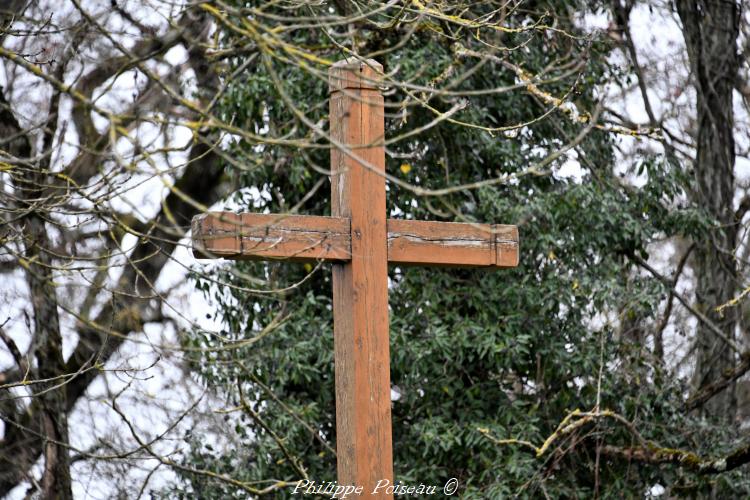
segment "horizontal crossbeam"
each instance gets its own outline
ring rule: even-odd
[[[212,258],[218,257],[235,260],[288,260],[300,262],[307,262],[319,260],[334,261],[350,261],[351,250],[350,222],[347,218],[301,215],[289,215],[219,212],[211,212],[194,217],[192,223],[193,252],[197,257]]]
[[[235,260],[282,260],[302,262],[325,261],[348,261],[351,257],[350,222],[348,218],[319,216],[212,212],[195,217],[192,224],[192,232],[194,253],[199,258],[223,258]],[[416,265],[507,268],[518,265],[518,234],[516,226],[503,225],[387,219],[388,262],[399,265]]]
[[[516,225],[505,225],[483,224],[387,219],[388,259],[390,263],[408,265],[456,266],[467,267],[493,267],[504,268],[518,266],[518,233]]]

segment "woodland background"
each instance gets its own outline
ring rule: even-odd
[[[331,1],[7,0],[0,2],[0,274],[0,498],[285,498],[297,479],[335,480],[334,390],[330,268],[324,266],[194,260],[189,250],[189,221],[209,209],[329,214],[327,67],[343,57],[374,58],[384,65],[389,211],[396,217],[519,224],[522,264],[503,272],[392,268],[390,297],[395,477],[407,483],[441,484],[456,476],[462,498],[744,497],[750,495],[750,334],[750,248],[747,231],[750,205],[750,13],[739,0],[607,1]]]

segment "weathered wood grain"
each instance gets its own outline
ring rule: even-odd
[[[299,262],[328,261],[348,261],[351,257],[351,230],[349,217],[332,217],[245,213],[240,215],[229,212],[213,212],[196,217],[193,222],[193,251],[198,258],[224,258],[236,260],[287,260]],[[386,224],[388,263],[395,265],[422,265],[452,267],[478,267],[501,268],[515,267],[518,263],[518,235],[516,226],[388,219]]]
[[[350,222],[348,218],[270,214],[256,214],[250,213],[236,214],[229,212],[213,212],[194,217],[192,224],[193,252],[200,258],[215,258],[219,257],[236,260],[270,260],[279,259],[303,262],[320,260],[345,261],[350,259],[351,240],[350,235]]]
[[[391,264],[472,267],[491,267],[502,268],[516,266],[518,261],[518,239],[516,226],[388,219],[388,259]]]
[[[354,92],[350,95],[357,100],[359,91],[368,89],[377,91],[380,87],[379,83],[382,73],[382,65],[373,60],[367,60],[360,62],[354,59],[342,61],[333,65],[328,71],[329,92],[333,93],[338,91],[344,94],[348,94],[347,89],[352,89]]]
[[[380,480],[393,481],[392,461],[387,262],[385,179],[381,174],[385,169],[383,96],[361,77],[381,65],[374,61],[363,63],[343,61],[331,68],[330,128],[332,140],[350,148],[350,154],[341,148],[334,147],[331,152],[332,215],[349,218],[351,222],[351,261],[333,265],[334,323],[338,484],[363,486],[368,497],[393,498],[388,494],[369,495]],[[346,82],[344,91],[337,89],[342,81]]]
[[[496,256],[495,267],[500,268],[511,268],[519,266],[519,240],[518,227],[514,225],[506,225],[502,226],[496,225],[496,229],[502,227],[503,231],[496,232]]]

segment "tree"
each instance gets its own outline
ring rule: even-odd
[[[363,57],[375,57],[390,71],[389,163],[391,212],[409,218],[518,222],[522,237],[522,263],[518,271],[490,276],[480,272],[393,269],[391,293],[394,448],[397,479],[437,485],[457,476],[467,497],[539,496],[620,496],[624,490],[641,496],[660,484],[676,494],[709,490],[715,481],[704,475],[721,473],[717,490],[741,495],[749,485],[732,471],[750,459],[737,427],[726,427],[723,389],[748,369],[732,354],[691,388],[680,368],[681,360],[664,349],[665,340],[674,341],[677,329],[687,325],[690,341],[710,338],[712,346],[734,345],[735,312],[716,310],[738,294],[736,276],[726,264],[736,237],[736,227],[725,218],[732,185],[712,195],[696,195],[714,167],[691,172],[690,139],[654,114],[628,23],[634,3],[606,5],[613,21],[608,42],[580,30],[580,19],[568,3],[526,2],[504,11],[488,2],[478,6],[412,3],[391,11],[377,3],[357,13],[364,21],[349,23],[343,2],[299,14],[248,3],[224,9],[227,18],[251,14],[278,47],[308,46],[318,63],[350,50]],[[332,480],[334,435],[329,278],[324,270],[242,262],[196,282],[217,301],[230,343],[195,332],[191,341],[211,349],[244,341],[250,347],[195,360],[195,369],[237,409],[235,444],[229,452],[212,450],[197,441],[186,460],[247,481],[313,479]],[[316,67],[287,52],[265,54],[264,64],[242,69],[245,76],[226,95],[224,116],[283,137],[311,136],[307,124],[325,122],[326,87]],[[310,171],[325,173],[325,150],[262,149],[237,141],[229,145],[233,158],[241,158],[240,185],[256,187],[232,200],[249,210],[327,212],[327,183]],[[609,103],[596,100],[594,89],[607,83],[642,90],[649,123],[638,125]],[[222,497],[236,489],[186,474],[189,483],[179,491]],[[685,267],[695,270],[698,305],[675,288]],[[227,19],[224,42],[230,46],[257,36]],[[649,262],[654,251],[676,260],[674,277]],[[582,169],[580,181],[561,174],[561,168],[574,157]],[[629,157],[618,153],[625,136],[645,144]],[[707,16],[683,27],[712,37]],[[249,290],[242,285],[247,276],[269,279],[268,288]],[[724,95],[722,137],[733,134]],[[718,53],[733,54],[735,35],[728,34]],[[704,373],[706,349],[698,349],[695,359],[697,373]],[[618,66],[609,57],[621,47],[629,64]],[[673,257],[663,241],[688,242]],[[685,409],[710,401],[702,419]],[[726,142],[719,153],[714,144],[697,147],[706,154],[726,154]],[[268,335],[263,327],[283,318],[283,323]],[[726,67],[717,58],[700,71]],[[218,292],[215,282],[230,284],[229,295]],[[314,129],[312,138],[325,145],[325,133]],[[297,31],[316,18],[318,30]],[[468,102],[453,114],[458,98]]]
[[[137,378],[136,370],[107,364],[128,339],[144,329],[146,322],[170,322],[169,306],[155,286],[195,213],[220,198],[223,169],[214,148],[219,137],[218,128],[198,126],[211,117],[211,101],[221,92],[217,66],[222,56],[210,53],[209,39],[213,18],[199,8],[158,5],[138,12],[115,2],[106,8],[85,6],[75,0],[62,6],[43,2],[11,2],[3,5],[1,56],[5,75],[1,98],[3,205],[2,271],[25,301],[4,324],[16,332],[0,330],[2,341],[13,362],[0,373],[2,436],[0,443],[0,496],[24,482],[44,498],[72,498],[71,461],[114,460],[122,450],[109,449],[104,438],[92,449],[80,450],[73,447],[67,417],[85,401],[92,382],[103,374]],[[135,205],[130,192],[150,179],[169,189],[151,189],[151,206]],[[180,63],[169,62],[168,52],[182,46],[186,55]],[[191,70],[195,77],[193,83],[176,80],[177,72]],[[176,135],[187,126],[195,132],[187,142]],[[44,466],[40,477],[31,469],[42,457]]]
[[[696,490],[709,483],[669,467],[665,472],[648,464],[678,462],[685,456],[667,449],[694,451],[693,470],[713,470],[699,454],[721,455],[733,436],[703,425],[683,410],[689,386],[649,344],[675,321],[665,307],[674,285],[648,263],[648,252],[665,238],[707,242],[715,215],[691,197],[693,180],[656,122],[639,128],[611,111],[600,121],[593,89],[609,80],[626,86],[631,73],[606,61],[614,46],[586,35],[560,5],[525,3],[503,16],[486,4],[461,7],[410,5],[400,15],[371,13],[368,22],[343,24],[347,11],[340,6],[328,29],[301,33],[290,28],[305,21],[273,8],[244,7],[262,20],[272,22],[277,44],[292,43],[315,48],[319,60],[349,47],[396,70],[390,101],[389,146],[390,210],[406,217],[520,222],[524,255],[518,272],[492,276],[466,271],[393,270],[391,377],[399,395],[393,406],[396,473],[400,480],[436,484],[458,476],[467,495],[480,498],[519,494],[619,496],[623,491],[644,492],[660,481],[679,488],[697,479]],[[215,280],[232,284],[230,295],[217,294],[221,317],[234,343],[256,338],[258,329],[290,311],[283,324],[272,333],[225,357],[197,360],[196,366],[208,384],[221,387],[240,414],[236,447],[211,451],[198,443],[187,459],[249,481],[308,477],[332,480],[334,435],[329,283],[327,274],[290,266],[242,263],[219,272]],[[284,57],[268,56],[225,101],[225,116],[245,121],[244,127],[291,135],[325,119],[325,87],[311,67],[292,64]],[[324,169],[325,155],[276,148],[260,151],[240,141],[231,144],[232,156],[259,167],[241,170],[241,182],[271,196],[238,196],[236,201],[252,210],[327,212],[327,191],[310,169]],[[617,145],[622,134],[660,141],[664,150],[624,160],[647,180],[643,186],[618,175]],[[568,156],[554,153],[575,151],[584,173],[579,183],[558,173]],[[192,476],[187,490],[222,496],[231,491]],[[689,314],[698,314],[702,331],[717,331],[714,312],[705,314],[685,301]],[[271,277],[270,290],[242,290],[243,276]],[[469,104],[428,130],[422,130],[455,105],[457,97]],[[228,22],[225,43],[234,43],[243,33]],[[194,342],[216,348],[224,343],[195,334]],[[209,281],[197,280],[208,293],[218,293]],[[694,441],[679,429],[701,433]],[[500,92],[511,87],[520,82],[523,91]],[[324,16],[312,10],[301,19]],[[546,8],[554,22],[542,20]],[[528,79],[553,80],[530,85]],[[748,487],[737,481],[733,492]],[[408,106],[419,99],[427,106]]]
[[[3,251],[0,268],[8,279],[9,319],[0,330],[4,356],[0,381],[0,496],[19,488],[46,498],[68,498],[110,481],[102,496],[214,497],[289,496],[297,479],[333,480],[335,450],[330,285],[327,267],[249,263],[192,267],[192,281],[219,307],[212,322],[195,322],[196,303],[180,304],[173,283],[181,283],[190,218],[212,207],[325,214],[328,209],[327,67],[344,56],[375,57],[387,71],[389,210],[398,217],[518,223],[522,240],[522,267],[497,274],[460,270],[393,269],[391,279],[394,445],[397,479],[438,485],[455,476],[465,497],[645,495],[664,487],[670,495],[743,496],[750,488],[741,471],[750,458],[738,419],[733,421],[735,390],[750,367],[737,327],[743,324],[746,236],[737,229],[747,210],[733,169],[742,109],[731,102],[736,89],[746,98],[747,47],[748,22],[734,2],[687,2],[655,7],[654,18],[680,17],[689,64],[674,56],[665,75],[640,43],[632,22],[649,10],[634,2],[300,2],[111,3],[105,6],[72,1],[63,5],[11,1],[2,7],[2,163]],[[144,383],[177,371],[180,385],[204,385],[206,396],[176,405],[166,393],[150,394]],[[585,28],[594,13],[612,20],[606,32]],[[647,121],[638,124],[635,110],[620,105],[639,95]],[[121,425],[109,434],[95,427],[99,418]],[[145,410],[164,409],[160,419]]]
[[[735,307],[719,313],[714,306],[728,303],[734,298],[741,284],[735,253],[738,243],[739,221],[732,202],[735,194],[735,156],[733,95],[737,82],[741,59],[737,49],[741,17],[740,4],[736,2],[717,2],[687,1],[675,3],[681,20],[694,87],[696,91],[697,128],[694,163],[695,183],[692,195],[698,205],[704,208],[718,226],[696,247],[695,270],[697,276],[696,301],[708,314],[709,319],[720,328],[726,338],[733,340],[737,338],[738,315]],[[724,372],[737,364],[737,353],[732,351],[731,344],[720,339],[702,323],[696,331],[698,347],[695,376],[697,388],[719,379]],[[705,403],[704,410],[712,415],[725,415],[730,421],[737,410],[733,384]]]

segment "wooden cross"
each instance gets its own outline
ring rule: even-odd
[[[386,480],[393,484],[391,428],[391,391],[389,367],[388,264],[504,268],[518,265],[518,234],[516,226],[389,219],[386,215],[384,132],[384,105],[378,82],[383,67],[375,61],[343,60],[329,69],[330,109],[332,217],[318,216],[217,212],[200,215],[192,220],[193,249],[199,257],[307,262],[328,261],[333,262],[333,294],[338,485],[360,485],[365,496],[393,498],[384,491],[372,494],[379,481]]]

